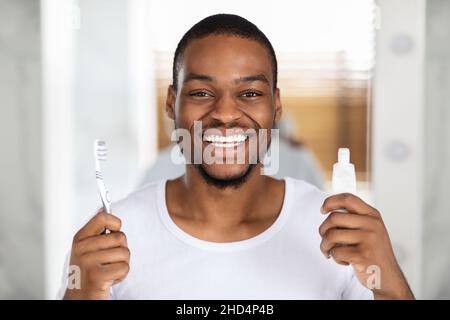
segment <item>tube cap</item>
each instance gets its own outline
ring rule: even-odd
[[[338,163],[345,164],[351,163],[350,162],[350,150],[347,148],[339,148],[338,153]]]

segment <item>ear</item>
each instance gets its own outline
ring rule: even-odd
[[[174,89],[173,85],[169,85],[167,95],[166,101],[166,105],[165,110],[168,117],[173,120],[175,119],[175,110],[176,94],[175,87]]]
[[[275,109],[274,121],[277,125],[278,124],[281,118],[282,114],[282,107],[280,95],[280,89],[278,88],[275,89],[274,101]]]

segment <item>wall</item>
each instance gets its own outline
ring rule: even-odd
[[[16,0],[0,0],[0,144],[2,153],[0,157],[0,299],[34,299],[43,297],[44,283],[44,254],[42,184],[41,115],[42,108],[41,99],[40,36],[40,1]]]
[[[377,43],[372,116],[372,173],[374,206],[381,211],[400,264],[415,294],[421,298],[422,272],[422,243],[423,195],[424,186],[423,173],[423,137],[424,113],[423,100],[424,78],[423,74],[425,25],[425,0],[378,0],[381,13],[381,22],[377,34]]]
[[[450,187],[450,86],[450,20],[450,2],[446,0],[428,0],[426,12],[427,17],[425,75],[426,82],[425,93],[425,125],[424,168],[425,176],[424,231],[424,270],[423,274],[424,280],[424,297],[434,299],[450,299],[450,276],[448,272],[450,268],[450,236],[449,232],[450,224],[450,202],[448,194]]]

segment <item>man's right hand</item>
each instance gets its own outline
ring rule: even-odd
[[[74,265],[79,267],[81,272],[81,277],[80,282],[81,288],[77,289],[66,289],[64,299],[109,299],[110,289],[111,286],[121,281],[127,276],[129,269],[130,252],[128,248],[127,241],[125,234],[120,231],[121,227],[121,223],[120,219],[111,214],[105,213],[101,208],[98,213],[81,229],[77,232],[73,239],[70,261],[70,265]],[[111,230],[110,234],[102,234],[105,229]]]

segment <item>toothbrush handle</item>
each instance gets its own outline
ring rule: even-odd
[[[107,191],[105,187],[100,193],[101,198],[104,211],[105,212],[109,214],[110,213],[111,213],[109,198],[109,194],[108,189]],[[110,230],[106,229],[100,234],[104,235],[105,234],[110,234],[111,232]]]
[[[100,195],[102,201],[103,207],[106,213],[111,213],[111,208],[110,203],[109,192],[106,188],[103,182],[103,180],[97,178],[97,183]]]
[[[102,201],[103,207],[106,213],[111,213],[111,207],[109,197],[109,191],[105,189],[105,191],[104,196],[100,197],[102,198]]]
[[[101,201],[102,201],[103,208],[106,213],[111,213],[110,202],[109,197],[109,193],[105,186],[104,187],[103,181],[98,181],[99,188]],[[111,231],[107,229],[106,229],[101,233],[102,235],[111,233]]]
[[[104,184],[102,179],[98,178],[97,179],[97,184],[104,211],[107,213],[111,213],[111,208],[110,203],[109,192],[106,188]],[[110,232],[110,230],[106,229],[101,233],[104,234],[109,234]]]

